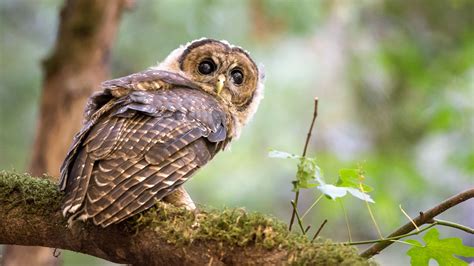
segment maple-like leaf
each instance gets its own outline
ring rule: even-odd
[[[357,189],[362,190],[362,192],[370,192],[374,189],[373,188],[363,183],[363,181],[365,178],[363,174],[361,173],[361,169],[340,169],[339,172],[339,176],[338,180],[336,184],[339,187],[351,187]]]
[[[424,246],[416,240],[405,240],[414,245],[406,252],[411,258],[411,265],[416,266],[425,266],[429,265],[429,261],[432,259],[436,260],[440,266],[450,265],[449,266],[467,265],[466,262],[456,257],[454,255],[469,257],[474,257],[474,247],[464,246],[460,238],[451,238],[439,239],[439,233],[437,228],[430,229],[424,236],[423,239],[427,244]]]
[[[362,183],[363,177],[360,173],[360,169],[341,169],[339,172],[339,177],[338,181],[335,186],[331,184],[327,184],[320,177],[316,177],[316,179],[319,184],[317,188],[319,190],[325,195],[330,198],[334,199],[346,196],[348,192],[353,196],[364,201],[375,203],[369,194],[365,193],[374,190],[369,186]]]

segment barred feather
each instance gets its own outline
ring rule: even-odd
[[[99,103],[89,105],[96,109],[91,117],[96,119],[89,121],[76,137],[62,168],[62,189],[67,193],[62,207],[64,215],[71,214],[72,219],[91,219],[96,224],[104,227],[121,221],[152,206],[156,200],[163,198],[181,185],[198,169],[208,162],[225,142],[226,134],[226,115],[215,99],[200,91],[187,88],[175,88],[170,90],[163,90],[132,92],[115,100],[111,99],[114,104],[105,104],[107,110],[102,110]],[[132,81],[137,82],[137,75],[121,80],[110,81],[107,85],[135,88]],[[102,101],[112,92],[104,90],[105,96],[93,96]],[[151,73],[144,73],[147,78]],[[158,76],[156,70],[152,74]],[[100,116],[95,116],[100,111]]]

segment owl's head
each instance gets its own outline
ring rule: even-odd
[[[207,93],[213,95],[227,107],[234,116],[237,131],[251,118],[255,112],[260,101],[263,97],[263,83],[264,75],[246,51],[239,47],[231,45],[226,41],[219,41],[207,38],[203,38],[191,42],[176,49],[160,64],[155,68],[177,73],[193,82]],[[238,131],[235,137],[239,135]]]

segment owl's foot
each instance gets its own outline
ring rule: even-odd
[[[164,201],[172,204],[177,207],[183,207],[190,211],[195,211],[197,210],[196,206],[191,198],[184,188],[181,185],[179,188],[174,191],[163,199]]]

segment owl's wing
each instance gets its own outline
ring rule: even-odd
[[[222,147],[226,141],[226,117],[224,112],[213,98],[202,92],[193,89],[177,88],[170,90],[149,92],[136,91],[116,101],[110,110],[97,119],[96,123],[90,126],[78,141],[77,146],[66,159],[70,163],[65,163],[62,174],[66,195],[63,206],[63,214],[72,213],[74,218],[84,220],[92,217],[95,224],[104,226],[121,221],[151,206],[158,200],[169,194],[183,183],[198,169],[209,161]]]
[[[104,114],[110,111],[110,109],[127,100],[123,97],[130,94],[135,90],[146,90],[153,91],[165,89],[165,87],[184,87],[192,89],[198,89],[198,87],[191,81],[175,73],[151,68],[150,69],[122,77],[106,81],[101,84],[101,90],[93,94],[89,99],[85,109],[85,115],[86,121],[82,128],[74,137],[73,142],[68,151],[60,170],[61,174],[59,187],[63,190],[65,189],[68,171],[66,170],[71,164],[77,153],[77,150],[85,137],[90,130]]]
[[[106,81],[102,83],[102,89],[109,90],[115,88],[122,88],[132,90],[147,90],[152,86],[155,90],[159,88],[170,84],[174,86],[182,87],[186,87],[194,89],[198,89],[197,85],[193,82],[186,78],[178,74],[171,72],[151,68],[147,70],[136,73],[123,77]]]
[[[101,109],[103,110],[108,108],[101,108],[115,98],[120,98],[134,91],[152,91],[168,89],[178,87],[185,87],[193,89],[199,89],[199,87],[192,81],[176,73],[151,68],[143,71],[126,76],[106,81],[101,84],[101,90],[95,93],[90,97],[86,107],[85,114],[87,120],[94,120],[94,116],[97,117],[97,112]]]

